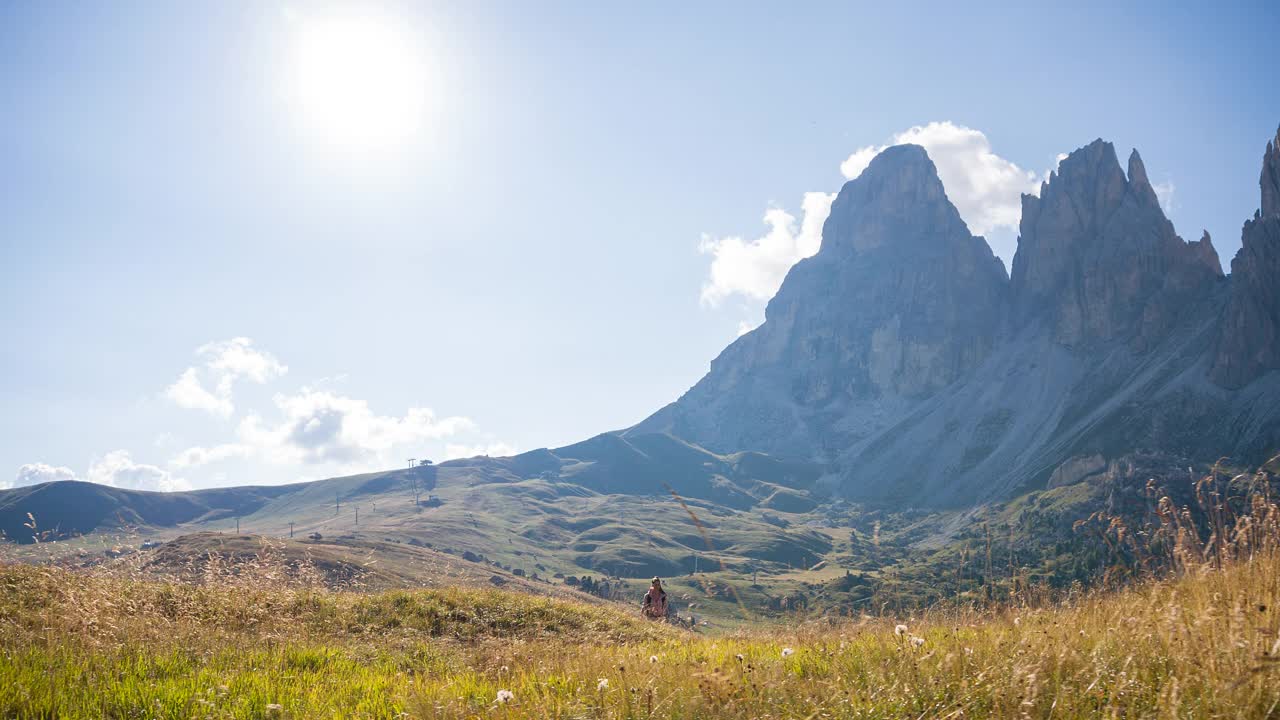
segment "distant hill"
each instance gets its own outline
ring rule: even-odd
[[[258,486],[212,489],[187,492],[155,492],[128,490],[79,481],[64,481],[0,491],[0,532],[11,541],[31,544],[39,534],[46,539],[58,539],[109,529],[168,527],[191,522],[209,521],[251,513],[271,499],[297,490],[298,486]],[[29,526],[29,516],[35,520],[35,533]]]

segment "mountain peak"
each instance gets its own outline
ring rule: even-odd
[[[1132,150],[1128,163],[1128,169],[1127,173],[1130,191],[1135,197],[1148,204],[1159,205],[1159,201],[1149,180],[1145,166],[1136,148]]]
[[[765,324],[731,344],[712,364],[710,372],[684,396],[628,432],[670,432],[714,450],[752,448],[791,457],[816,457],[848,443],[835,436],[855,430],[830,427],[829,418],[855,407],[885,407],[934,394],[983,361],[994,344],[1007,302],[1007,274],[984,240],[971,234],[946,194],[929,154],[917,144],[885,148],[859,176],[842,186],[824,226],[820,252],[796,264],[766,308]]]
[[[1152,343],[1176,320],[1177,307],[1204,288],[1221,273],[1211,242],[1185,243],[1162,212],[1139,153],[1135,149],[1129,157],[1127,178],[1110,143],[1099,139],[1069,154],[1043,188],[1039,198],[1024,196],[1018,250],[1013,263],[1012,286],[1015,319],[1022,325],[1036,317],[1050,325],[1055,341],[1070,347],[1127,338],[1139,349]]]
[[[863,252],[891,244],[905,251],[938,238],[969,234],[958,212],[948,199],[934,164],[922,146],[906,144],[889,147],[878,154],[861,174],[843,186],[834,202],[823,230],[822,254],[849,252]]]
[[[1261,193],[1261,217],[1280,215],[1280,129],[1278,128],[1274,140],[1267,143],[1260,179]]]
[[[1267,144],[1260,174],[1261,210],[1243,226],[1240,249],[1232,260],[1231,291],[1223,319],[1211,376],[1220,385],[1230,388],[1241,387],[1280,367],[1280,293],[1275,279],[1280,275],[1280,129],[1275,138]]]
[[[1128,180],[1132,184],[1150,185],[1144,164],[1136,147],[1132,151],[1128,161]]]

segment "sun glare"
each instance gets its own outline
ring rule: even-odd
[[[365,150],[401,146],[422,130],[427,110],[428,82],[425,54],[409,32],[391,21],[372,17],[294,18],[290,88],[302,126],[321,141],[338,149]]]

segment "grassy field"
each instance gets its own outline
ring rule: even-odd
[[[1175,579],[1149,582],[1110,594],[1081,593],[1049,605],[1016,604],[990,610],[955,608],[906,617],[812,621],[792,627],[708,637],[650,623],[611,608],[504,591],[451,589],[357,593],[267,579],[271,571],[197,584],[20,565],[0,566],[0,717],[132,718],[381,717],[600,717],[805,718],[828,717],[1269,717],[1280,709],[1280,676],[1274,660],[1280,648],[1280,562],[1270,549],[1215,570],[1208,564]]]
[[[420,549],[398,548],[376,572],[368,547],[193,536],[184,543],[216,543],[227,553],[198,564],[178,545],[87,568],[0,562],[0,717],[31,718],[484,718],[824,718],[1125,717],[1280,718],[1280,505],[1267,472],[1227,477],[1211,473],[1184,490],[1197,511],[1152,487],[1134,500],[1148,520],[1132,529],[1121,516],[1098,510],[1086,525],[1120,562],[1093,587],[1058,588],[1013,574],[1010,582],[917,610],[889,603],[771,614],[769,620],[694,632],[644,621],[624,605],[513,582],[497,590],[480,583],[426,587],[377,589],[420,562],[435,565]],[[696,579],[721,590],[675,582],[673,595],[711,595],[728,608],[748,586],[713,573]],[[1007,511],[1034,515],[1051,507],[1038,500]]]

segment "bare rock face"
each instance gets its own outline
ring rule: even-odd
[[[788,455],[821,453],[825,445],[840,444],[831,437],[833,419],[847,415],[850,405],[924,398],[951,383],[989,355],[1005,310],[1007,285],[1004,268],[983,239],[972,235],[945,194],[934,165],[920,146],[904,145],[883,150],[857,179],[847,182],[832,205],[819,253],[796,264],[767,308],[765,324],[731,344],[713,363],[709,374],[680,399],[641,424],[642,430],[672,432],[713,449],[755,448]]]
[[[1267,460],[1280,445],[1280,135],[1268,146],[1261,179],[1262,208],[1245,227],[1242,247],[1225,278],[1208,232],[1195,242],[1182,241],[1163,212],[1136,151],[1123,171],[1111,144],[1098,140],[1066,157],[1036,197],[1024,196],[1019,246],[1009,281],[983,239],[970,234],[946,195],[926,152],[912,145],[888,148],[840,192],[824,227],[822,247],[815,256],[797,263],[767,308],[765,324],[730,345],[688,393],[623,434],[666,433],[723,454],[751,450],[820,464],[815,487],[863,502],[897,506],[961,507],[1026,491],[1087,480],[1107,471],[1104,458],[1120,458],[1139,450],[1209,462],[1228,455],[1247,465]]]
[[[1127,340],[1135,350],[1144,350],[1157,342],[1176,320],[1181,307],[1211,289],[1223,275],[1208,233],[1195,243],[1184,242],[1164,215],[1136,149],[1129,158],[1127,179],[1110,143],[1098,140],[1070,154],[1042,187],[1039,198],[1024,194],[1019,243],[1011,277],[1014,323],[1020,327],[1038,319],[1050,328],[1056,341],[1070,348],[1084,348],[1119,339]]]
[[[1275,139],[1268,143],[1264,156],[1263,166],[1260,178],[1261,196],[1261,216],[1268,217],[1280,214],[1280,128],[1278,128]]]
[[[1058,467],[1052,474],[1047,483],[1047,488],[1052,488],[1075,484],[1100,473],[1107,469],[1107,462],[1099,453],[1091,456],[1080,456],[1071,458]]]
[[[1254,218],[1245,223],[1242,233],[1242,246],[1232,261],[1231,290],[1223,316],[1221,330],[1210,374],[1215,382],[1226,388],[1241,388],[1272,370],[1280,369],[1280,129],[1275,139],[1267,144],[1260,178],[1261,208]]]

